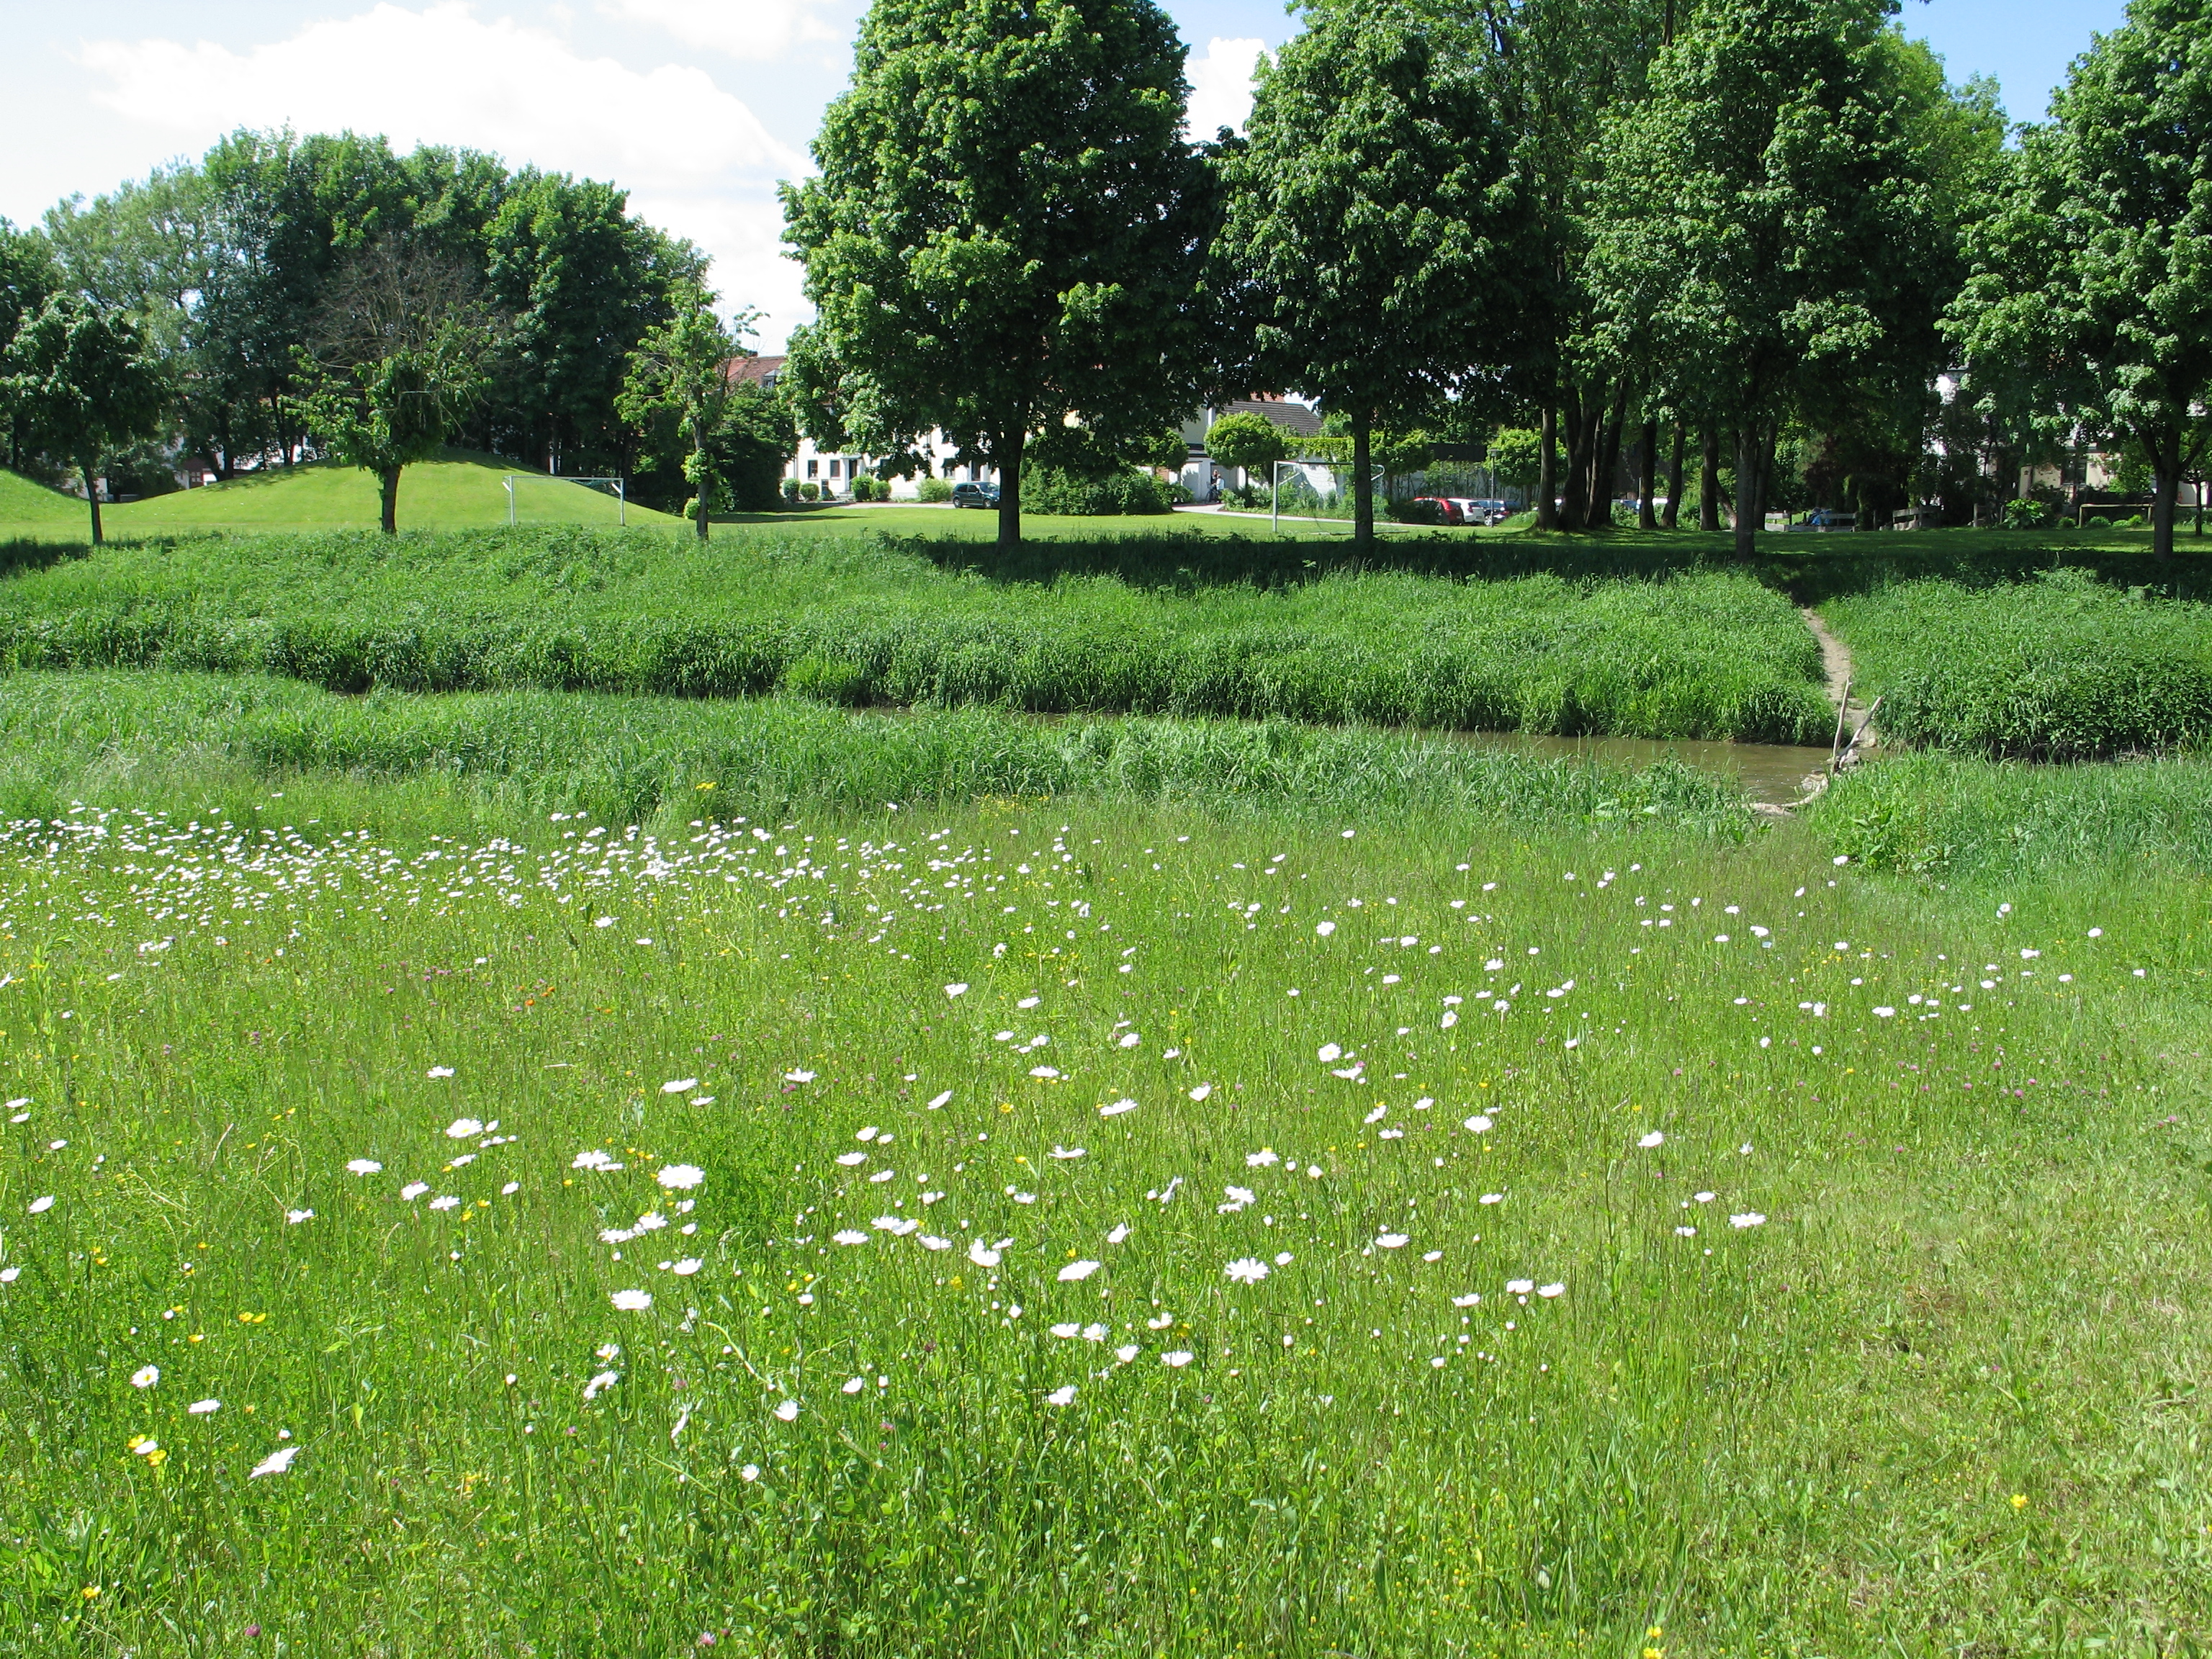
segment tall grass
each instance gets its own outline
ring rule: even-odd
[[[1863,688],[1883,696],[1880,722],[1886,738],[1908,744],[1932,744],[2039,759],[2071,759],[2133,750],[2201,746],[2212,738],[2212,607],[2101,585],[2082,573],[2062,570],[2027,582],[1972,588],[1940,581],[1909,583],[1831,603],[1826,613],[1852,651]]]
[[[1733,787],[1670,761],[1640,769],[1541,757],[1370,729],[1140,719],[1044,720],[987,708],[929,710],[908,715],[849,712],[792,697],[720,702],[531,691],[434,696],[382,690],[349,699],[283,678],[104,672],[15,674],[0,701],[0,816],[43,817],[76,799],[173,804],[190,815],[216,790],[247,781],[290,783],[297,817],[298,785],[400,780],[487,820],[563,810],[625,823],[714,811],[769,817],[806,808],[1070,796],[1121,801],[1176,801],[1290,815],[1409,811],[1515,823],[1655,819],[1732,838],[1742,834],[1747,817]]]
[[[941,708],[983,703],[1047,713],[1115,712],[1592,734],[1820,741],[1829,720],[1814,644],[1785,600],[1744,576],[1692,571],[1663,581],[1571,580],[1552,575],[1465,582],[1376,571],[1268,588],[1240,583],[1151,589],[1104,575],[1010,583],[947,570],[917,551],[881,543],[757,540],[702,550],[656,538],[547,532],[400,538],[335,536],[147,545],[22,571],[0,586],[0,662],[18,669],[125,666],[278,674],[342,691],[550,689],[726,698],[784,690],[828,702]]]
[[[2076,879],[2094,874],[2178,867],[2201,877],[2212,873],[2212,757],[2197,755],[2071,765],[2027,763],[1924,750],[1894,756],[1845,774],[1807,810],[1808,822],[1840,852],[1877,867],[1938,878]]]

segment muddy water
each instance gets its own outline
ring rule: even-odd
[[[1642,767],[1668,757],[1701,770],[1735,779],[1755,801],[1779,805],[1797,800],[1808,793],[1807,777],[1824,772],[1830,755],[1824,748],[1726,741],[1661,740],[1616,737],[1571,738],[1520,733],[1456,732],[1442,735],[1474,746],[1506,748],[1543,757],[1564,757]]]

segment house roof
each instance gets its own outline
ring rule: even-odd
[[[726,378],[731,385],[756,384],[772,388],[788,359],[785,355],[772,356],[747,356],[733,358],[726,367]]]
[[[1212,411],[1214,420],[1233,413],[1255,413],[1299,437],[1318,436],[1322,428],[1321,417],[1308,406],[1288,402],[1280,397],[1263,394],[1216,405]]]

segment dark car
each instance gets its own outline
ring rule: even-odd
[[[1000,489],[997,484],[986,482],[963,482],[954,484],[951,504],[956,507],[995,508],[999,502]]]
[[[1450,498],[1424,496],[1407,501],[1401,513],[1402,522],[1449,526],[1465,525],[1468,521],[1458,503]]]

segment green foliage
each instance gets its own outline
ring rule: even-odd
[[[821,487],[817,483],[810,480],[801,483],[799,487],[800,496],[804,501],[811,502],[821,499]]]
[[[1026,495],[1030,510],[1044,514],[1071,516],[1097,516],[1165,514],[1171,510],[1175,486],[1135,467],[1126,467],[1102,477],[1044,467],[1033,471]]]
[[[2002,375],[2014,364],[2032,380],[2046,427],[2086,426],[2132,435],[2153,463],[2160,489],[2154,519],[2158,551],[2171,553],[2176,488],[2205,455],[2212,428],[2199,414],[2212,392],[2212,273],[2202,254],[2212,231],[2212,58],[2202,46],[2212,21],[2205,0],[2133,0],[2123,27],[2097,37],[2053,100],[2053,122],[2026,131],[2008,188],[1975,234],[1973,273],[1954,309],[1954,328],[1976,369]]]
[[[668,325],[704,283],[706,261],[697,250],[629,216],[626,191],[607,184],[526,169],[508,181],[482,238],[487,292],[513,320],[496,419],[518,428],[524,453],[562,453],[564,471],[614,471],[630,439],[621,403],[631,353],[646,349],[648,335]]]
[[[2095,582],[2081,572],[2062,571],[2036,580],[1973,589],[1942,582],[1911,583],[1830,604],[1826,613],[1853,652],[1865,687],[1883,696],[1880,725],[1887,739],[2039,759],[2068,759],[2212,744],[2212,605],[2165,599]]]
[[[105,453],[155,430],[168,391],[167,378],[148,352],[141,331],[125,318],[64,293],[51,295],[36,314],[23,320],[0,356],[0,404],[34,446],[70,459],[86,486],[94,545],[103,538],[94,472]]]
[[[1510,310],[1516,268],[1516,200],[1509,182],[1510,138],[1498,119],[1485,36],[1455,16],[1438,17],[1396,3],[1316,8],[1305,29],[1261,69],[1246,144],[1223,156],[1229,210],[1216,246],[1214,285],[1254,343],[1248,380],[1315,393],[1352,432],[1356,540],[1371,544],[1373,502],[1367,445],[1376,428],[1413,425],[1469,380]]]
[[[397,491],[404,467],[439,457],[490,385],[489,361],[497,349],[496,325],[478,300],[473,275],[456,259],[417,246],[385,240],[353,254],[332,278],[311,332],[313,350],[300,349],[296,367],[304,388],[298,400],[309,424],[334,459],[377,475],[380,484],[381,530],[395,534]]]
[[[1540,479],[1541,440],[1539,433],[1523,428],[1500,428],[1489,443],[1487,464],[1500,483],[1526,490],[1534,489]]]
[[[1184,51],[1170,19],[1148,0],[1046,0],[1020,8],[990,0],[883,0],[863,16],[851,87],[830,108],[813,148],[820,174],[784,190],[789,240],[800,252],[818,320],[793,337],[790,369],[817,440],[871,454],[907,452],[934,428],[963,456],[998,469],[1001,538],[1018,540],[1023,459],[1094,467],[1101,459],[1138,459],[1196,403],[1201,354],[1192,301],[1211,200],[1208,173],[1182,140]]]
[[[629,356],[618,406],[624,416],[645,427],[663,450],[681,450],[684,476],[702,499],[715,499],[720,478],[712,436],[722,428],[734,398],[728,367],[738,352],[738,334],[747,331],[751,313],[740,314],[735,331],[724,325],[713,311],[713,295],[692,287],[677,295],[672,318],[648,333]],[[702,513],[694,519],[701,542],[709,538],[708,516]]]
[[[941,476],[927,475],[917,482],[917,500],[926,503],[942,503],[951,500],[952,488],[951,482]]]
[[[1839,374],[1920,382],[1942,364],[1935,322],[1944,300],[1946,226],[1907,119],[1913,103],[1898,75],[1881,0],[1711,0],[1651,66],[1649,98],[1622,113],[1607,136],[1608,206],[1591,259],[1591,281],[1607,295],[1607,312],[1648,330],[1652,347],[1698,394],[1692,402],[1723,411],[1739,433],[1737,541],[1747,552],[1766,507],[1769,460],[1790,414],[1823,404]]]
[[[872,474],[857,473],[851,481],[849,495],[854,501],[867,502],[878,499],[878,482]]]
[[[1549,575],[1463,583],[1393,574],[1348,574],[1269,592],[1240,585],[1142,591],[1106,577],[1006,586],[945,574],[915,553],[882,544],[749,538],[745,581],[732,584],[726,563],[651,538],[558,531],[402,538],[329,537],[176,544],[68,562],[11,580],[0,593],[0,662],[19,667],[135,665],[277,673],[339,690],[461,690],[532,687],[707,696],[752,696],[775,685],[787,664],[809,656],[859,667],[871,702],[916,706],[998,704],[1042,713],[1122,712],[1596,734],[1825,741],[1832,714],[1818,688],[1819,651],[1789,602],[1741,576],[1691,574],[1664,580],[1569,580]],[[1189,547],[1164,545],[1188,568]]]
[[[1265,485],[1273,465],[1288,458],[1290,452],[1290,434],[1257,412],[1246,411],[1227,415],[1216,421],[1207,431],[1205,441],[1209,459],[1218,465],[1242,470],[1257,476],[1257,481]]]

